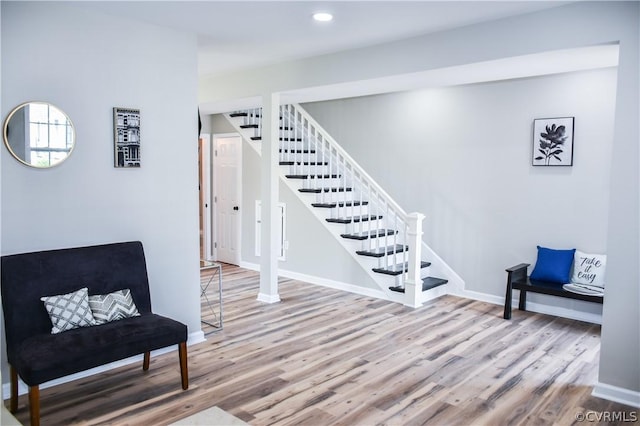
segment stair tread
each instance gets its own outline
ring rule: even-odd
[[[233,112],[228,115],[231,117],[247,117],[249,114],[247,112],[241,111],[236,111],[238,112]],[[252,114],[252,117],[260,118],[263,116],[260,114]],[[282,116],[280,116],[279,119],[282,119]]]
[[[330,218],[326,219],[327,222],[334,223],[340,223],[344,224],[355,223],[366,221],[381,219],[383,217],[380,215],[363,215],[359,216],[353,216],[341,218]]]
[[[431,277],[427,277],[422,280],[422,290],[423,292],[437,287],[445,284],[449,281],[441,278]],[[406,293],[404,287],[397,286],[395,287],[389,287],[390,290],[402,293]]]
[[[308,153],[312,154],[317,152],[316,151],[312,149],[295,149],[291,150],[287,149],[280,149],[279,152],[282,153]]]
[[[279,164],[283,166],[294,166],[298,165],[317,166],[323,166],[328,165],[328,161],[320,162],[306,162],[286,161],[280,161]]]
[[[282,141],[289,142],[302,142],[302,138],[294,138],[290,137],[282,138],[282,137],[278,140]],[[255,136],[251,137],[251,140],[255,141],[259,141],[263,139],[262,138],[261,136]]]
[[[295,179],[309,179],[311,178],[322,179],[337,178],[341,176],[337,174],[320,174],[302,175],[290,174],[288,175],[284,175],[288,178]]]
[[[361,206],[368,205],[368,201],[346,201],[348,202],[344,202],[322,203],[314,203],[310,204],[314,207],[323,208],[350,207],[355,206]]]
[[[299,192],[306,193],[311,193],[332,192],[351,192],[353,188],[347,187],[342,187],[338,188],[302,188],[298,190]]]
[[[389,275],[399,275],[404,272],[408,272],[408,261],[403,263],[397,264],[385,267],[386,268],[373,268],[373,272]],[[431,265],[431,262],[421,261],[420,268],[425,268]]]
[[[371,238],[375,238],[382,237],[390,235],[394,235],[397,231],[390,229],[377,229],[375,230],[367,231],[358,233],[350,234],[341,234],[342,238],[358,240],[365,240]]]
[[[408,246],[404,246],[400,244],[395,244],[397,245],[393,245],[385,247],[381,247],[369,250],[362,250],[356,251],[356,254],[365,256],[374,257],[382,257],[386,255],[384,254],[390,255],[396,253],[400,253],[408,249]]]

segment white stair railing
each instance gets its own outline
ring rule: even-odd
[[[419,307],[422,287],[420,275],[421,266],[422,222],[424,215],[417,213],[407,214],[361,166],[298,104],[280,106],[280,162],[290,166],[290,175],[303,180],[302,192],[317,193],[317,204],[327,207],[331,206],[331,219],[349,221],[347,234],[361,239],[362,248],[357,253],[371,256],[375,253],[378,260],[378,269],[401,271],[396,281],[398,286],[405,288],[405,304]],[[262,135],[261,108],[243,111],[245,128],[255,128],[255,141]]]

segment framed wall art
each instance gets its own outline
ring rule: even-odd
[[[574,117],[560,117],[558,118],[550,118],[534,119],[533,128],[532,161],[533,166],[573,166],[573,145],[574,123]]]
[[[114,131],[114,167],[119,168],[136,168],[141,166],[140,151],[140,110],[136,109],[113,107]]]

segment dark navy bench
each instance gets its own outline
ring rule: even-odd
[[[178,344],[182,389],[188,389],[187,355],[186,351],[187,327],[183,323],[152,313],[145,257],[141,242],[124,242],[110,244],[8,255],[1,257],[1,284],[7,357],[11,373],[11,389],[10,412],[16,412],[18,407],[18,375],[28,387],[31,425],[39,425],[39,385],[48,381],[143,353],[143,371],[148,370],[150,351]],[[40,297],[64,294],[76,291],[81,287],[88,287],[88,295],[102,295],[128,288],[140,315],[96,325],[87,326],[52,334],[52,322]]]

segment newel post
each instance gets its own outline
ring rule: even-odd
[[[407,220],[408,270],[404,285],[405,289],[405,298],[404,305],[416,308],[422,306],[421,297],[422,291],[421,266],[422,234],[423,236],[422,225],[425,215],[415,212],[408,215]]]

